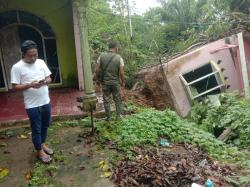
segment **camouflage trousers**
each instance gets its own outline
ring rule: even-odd
[[[116,110],[116,114],[118,118],[121,114],[121,103],[120,90],[120,86],[119,84],[113,85],[104,85],[106,84],[102,85],[103,96],[104,106],[107,119],[111,117],[111,109],[110,105],[111,101],[111,96],[113,96],[113,101],[114,99]]]

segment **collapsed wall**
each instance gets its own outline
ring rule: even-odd
[[[163,110],[167,108],[174,109],[174,102],[172,92],[165,73],[161,65],[158,65],[151,68],[142,70],[136,75],[137,80],[142,80],[144,83],[144,89],[146,89],[148,94],[150,94],[151,97],[153,102],[153,105],[156,109]]]

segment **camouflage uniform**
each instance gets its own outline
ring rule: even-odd
[[[121,107],[120,86],[120,82],[119,73],[121,62],[123,63],[121,56],[115,53],[109,52],[110,53],[105,53],[101,54],[98,60],[100,64],[100,70],[102,87],[104,104],[105,111],[107,118],[111,118],[110,109],[111,96],[112,94],[115,103],[116,109],[116,113],[117,117],[120,117],[121,113]]]

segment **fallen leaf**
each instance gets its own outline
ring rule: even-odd
[[[0,147],[6,147],[8,145],[6,143],[2,143],[1,142]]]
[[[0,139],[5,139],[8,138],[4,135],[0,135]]]
[[[128,180],[134,185],[139,187],[140,186],[136,180],[130,177]]]
[[[81,171],[85,169],[85,166],[84,165],[80,165],[80,169]]]
[[[7,175],[8,177],[9,172],[10,171],[6,168],[0,168],[0,179],[2,179],[6,177]]]
[[[103,160],[99,162],[99,165],[101,165],[105,163],[105,161]]]
[[[105,164],[105,161],[103,160],[99,162],[99,168],[102,169]]]
[[[30,171],[26,173],[25,176],[26,180],[30,180],[32,177],[32,172]]]
[[[110,172],[105,172],[100,176],[103,178],[108,178],[113,174]]]
[[[61,123],[57,123],[58,126],[62,126],[62,124]]]
[[[187,163],[186,159],[181,159],[181,163],[184,168],[187,168]]]
[[[106,164],[104,164],[102,168],[101,168],[103,172],[105,172],[109,171],[109,166]]]
[[[28,139],[28,136],[22,134],[17,138],[20,139]]]
[[[172,171],[176,171],[176,167],[170,166],[172,167],[167,168],[167,169]]]

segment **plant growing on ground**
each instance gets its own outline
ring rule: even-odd
[[[226,128],[231,128],[233,132],[228,139],[227,142],[228,143],[236,145],[242,148],[248,148],[250,145],[250,135],[249,137],[250,129],[250,99],[243,99],[238,96],[234,94],[221,94],[219,98],[220,98],[221,106],[217,107],[212,107],[208,102],[196,103],[193,108],[190,117],[191,120],[197,123],[199,128],[203,129],[215,135],[215,136],[219,136]]]
[[[131,156],[131,149],[136,145],[155,144],[159,137],[167,137],[173,142],[185,142],[190,143],[201,148],[206,151],[214,158],[220,160],[224,162],[231,162],[235,163],[238,162],[247,169],[250,169],[250,164],[249,160],[250,156],[249,152],[238,151],[237,147],[233,147],[229,146],[222,142],[216,139],[212,134],[198,128],[196,124],[187,121],[182,119],[174,112],[170,110],[160,111],[152,109],[143,109],[142,111],[134,115],[124,119],[120,122],[113,122],[109,124],[101,122],[97,123],[97,128],[100,134],[100,138],[102,141],[107,140],[114,142],[119,150],[126,152],[127,156]]]

